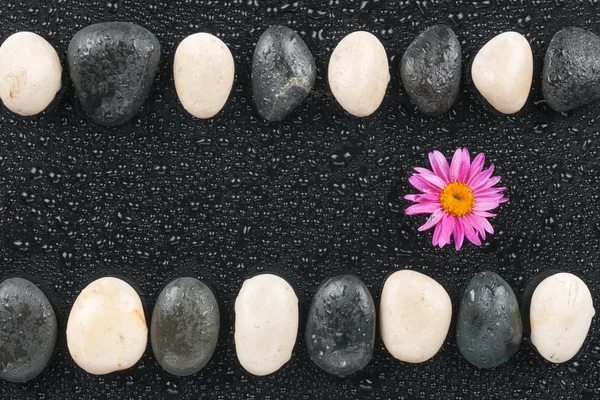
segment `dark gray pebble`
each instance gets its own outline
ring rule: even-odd
[[[283,119],[301,104],[307,96],[314,85],[316,77],[316,66],[312,55],[306,44],[292,29],[282,26],[273,26],[266,30],[259,39],[255,49],[252,66],[252,83],[254,99],[258,112],[266,121],[279,121]]]
[[[403,55],[400,65],[400,74],[405,89],[419,110],[428,116],[436,117],[448,111],[454,103],[459,93],[461,76],[461,47],[458,39],[452,29],[445,25],[435,25],[422,32],[409,46]]]
[[[175,280],[168,284],[161,292],[155,304],[152,316],[151,327],[151,343],[154,354],[159,363],[165,370],[174,375],[183,376],[194,374],[204,368],[211,358],[217,344],[220,324],[220,315],[217,301],[211,290],[205,284],[194,278],[184,277]]]
[[[523,333],[521,316],[517,299],[511,287],[498,274],[491,272],[482,272],[475,275],[469,283],[463,295],[459,308],[457,319],[457,346],[463,357],[472,364],[481,368],[492,368],[502,364],[507,361],[518,351],[522,338]]]
[[[81,103],[93,120],[105,126],[114,126],[123,124],[135,116],[148,96],[157,71],[160,59],[160,44],[154,35],[144,28],[131,23],[121,22],[111,22],[91,25],[77,32],[71,41],[68,50],[68,61],[71,78]]]
[[[20,278],[10,278],[0,284],[0,378],[15,382],[23,382],[31,380],[41,373],[48,363],[53,353],[57,337],[57,322],[54,310],[48,299],[40,289],[30,281]]]
[[[569,27],[561,30],[554,35],[547,50],[544,60],[542,87],[544,97],[549,107],[560,112],[566,112],[590,103],[600,99],[600,37],[588,31],[579,28]]]
[[[317,290],[313,298],[308,315],[305,336],[308,352],[313,362],[327,372],[342,377],[349,375],[365,367],[369,362],[372,356],[374,347],[376,315],[375,306],[371,295],[365,284],[359,279],[352,275],[339,275],[326,280]]]

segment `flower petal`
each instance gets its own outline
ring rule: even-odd
[[[440,236],[442,231],[442,227],[441,223],[437,225],[434,231],[432,242],[433,246],[437,246],[439,244]]]
[[[433,213],[439,209],[441,209],[441,205],[439,203],[431,202],[427,202],[425,203],[419,203],[411,206],[406,209],[405,214],[408,215],[425,214],[423,213],[429,214]]]
[[[428,219],[425,224],[418,228],[418,231],[421,232],[429,229],[437,225],[445,214],[445,210],[444,212],[443,209],[440,209],[431,214],[431,215]]]
[[[469,165],[468,157],[469,159],[468,151],[458,148],[455,152],[450,165],[449,176],[450,182],[454,182],[458,181],[461,182]]]
[[[465,227],[464,229],[463,221],[461,218],[457,218],[455,222],[453,234],[455,244],[455,248],[458,252],[460,250],[464,241],[464,233]]]
[[[484,181],[477,185],[473,185],[473,190],[478,191],[486,190],[497,184],[501,179],[501,177],[499,176],[494,176]]]
[[[491,234],[495,233],[494,232],[494,229],[486,218],[476,215],[470,215],[471,219],[477,221],[478,224],[486,231]]]
[[[486,218],[489,218],[496,217],[496,214],[491,213],[484,211],[472,211],[473,214]]]
[[[494,165],[492,163],[489,168],[478,173],[471,177],[468,183],[467,183],[471,188],[472,190],[476,190],[479,186],[485,183],[490,177],[493,173],[494,169]]]
[[[466,178],[466,182],[468,182],[481,171],[485,161],[485,156],[483,153],[479,153],[474,159],[470,166],[469,170],[468,175]]]
[[[425,175],[432,175],[434,174],[431,170],[424,168],[419,167],[415,167],[414,169],[417,173]]]
[[[429,193],[434,192],[438,193],[445,187],[445,183],[438,177],[434,175],[413,175],[409,177],[409,183],[417,189],[425,193]]]
[[[477,200],[473,208],[473,211],[487,211],[492,210],[498,207],[499,205],[498,201],[481,201]]]
[[[442,179],[446,183],[450,183],[448,175],[449,171],[449,166],[448,162],[442,153],[436,150],[429,154],[429,160],[432,167],[434,173]]]
[[[472,227],[467,224],[464,227],[464,232],[465,236],[469,241],[475,245],[480,246],[481,246],[481,242],[477,234]]]
[[[447,214],[441,222],[442,227],[441,238],[446,244],[449,244],[450,242],[451,235],[454,229],[455,221],[455,217],[450,214]]]

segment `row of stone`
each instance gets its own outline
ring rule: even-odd
[[[74,361],[88,373],[100,375],[130,368],[140,360],[147,346],[148,330],[141,299],[135,289],[121,279],[106,276],[93,282],[78,295],[69,315],[66,332],[68,349]],[[308,352],[314,363],[327,372],[343,378],[365,367],[372,358],[376,332],[376,311],[373,299],[366,285],[354,275],[339,275],[326,280],[316,291],[308,313],[305,336]],[[210,361],[217,344],[220,326],[220,314],[217,300],[209,287],[195,278],[175,279],[163,289],[154,305],[150,333],[152,350],[160,365],[171,374],[185,376],[198,372]],[[245,281],[235,301],[235,346],[239,363],[250,373],[260,376],[274,373],[290,360],[297,338],[299,318],[298,300],[292,287],[282,277],[263,273]],[[396,359],[410,363],[421,363],[433,357],[445,342],[451,322],[452,304],[446,290],[432,278],[412,270],[401,270],[390,275],[383,286],[379,311],[381,337],[386,348]],[[466,360],[478,367],[491,368],[503,364],[518,351],[523,335],[522,317],[517,299],[508,283],[492,271],[476,274],[466,287],[460,303],[456,324],[457,347]],[[0,378],[17,382],[27,381],[38,375],[45,367],[53,354],[57,337],[57,319],[51,303],[37,286],[23,278],[10,278],[0,284]],[[591,294],[583,281],[570,273],[555,272],[542,275],[535,279],[526,291],[523,308],[529,315],[531,342],[544,358],[554,363],[563,363],[575,357],[584,342],[595,313]]]
[[[88,26],[75,34],[69,45],[68,58],[70,76],[83,107],[96,122],[109,126],[120,125],[133,118],[143,104],[150,90],[159,66],[161,47],[156,37],[146,29],[132,23],[112,22]],[[275,25],[264,32],[256,45],[252,66],[252,81],[254,100],[259,114],[268,121],[282,120],[302,103],[314,86],[317,70],[313,56],[303,40],[290,28]],[[9,37],[0,48],[0,97],[7,108],[23,116],[36,115],[55,103],[65,85],[61,63],[55,50],[46,40],[31,32],[19,32]],[[462,63],[460,42],[453,31],[445,25],[436,25],[422,32],[407,48],[400,63],[400,76],[406,90],[417,107],[427,116],[438,116],[449,110],[456,100],[460,87]],[[184,39],[175,52],[173,70],[175,86],[182,106],[196,118],[211,118],[221,110],[230,95],[235,73],[234,59],[228,47],[218,38],[207,33],[197,33]],[[542,83],[544,96],[551,109],[564,112],[600,99],[600,36],[578,28],[564,28],[553,36],[545,56]],[[357,31],[344,37],[331,54],[328,70],[329,84],[333,94],[342,107],[353,116],[364,117],[374,113],[382,103],[390,80],[387,54],[381,42],[369,32]],[[533,55],[527,39],[516,32],[505,32],[491,39],[476,55],[471,66],[471,77],[474,85],[486,101],[502,114],[514,114],[523,108],[529,96],[533,75]]]

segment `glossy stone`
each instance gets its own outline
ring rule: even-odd
[[[235,64],[231,52],[225,43],[214,35],[202,32],[187,36],[179,45],[175,53],[173,68],[174,83],[180,102],[187,112],[197,118],[206,119],[215,116],[225,105],[229,97],[235,77]]]
[[[527,101],[530,93],[533,77],[533,56],[531,48],[526,38],[517,32],[505,32],[494,37],[482,47],[473,60],[471,68],[471,77],[476,88],[492,107],[504,114],[513,114],[521,110]]]
[[[312,300],[308,315],[305,336],[307,348],[312,361],[328,373],[343,377],[351,374],[365,367],[369,362],[372,356],[374,347],[376,314],[374,302],[366,285],[358,278],[352,275],[339,275],[326,280],[317,290]]]
[[[531,341],[541,355],[547,360],[553,363],[562,363],[570,360],[576,355],[583,345],[589,331],[595,312],[592,296],[586,284],[578,277],[569,273],[557,273],[543,280],[536,288],[531,299],[530,311]]]
[[[157,360],[165,370],[174,375],[183,376],[194,374],[204,368],[211,358],[218,341],[220,322],[220,315],[217,301],[211,290],[203,283],[195,278],[183,277],[175,280],[168,284],[161,292],[154,306],[151,325],[151,343],[154,354]]]
[[[328,68],[328,78],[330,87],[334,96],[341,106],[349,113],[358,117],[365,117],[370,115],[378,109],[385,96],[390,77],[387,55],[382,43],[371,33],[363,31],[357,31],[349,34],[338,43],[331,56]]]
[[[4,105],[11,111],[22,116],[29,116],[37,114],[45,110],[54,100],[61,88],[62,82],[62,66],[58,56],[53,46],[40,36],[31,32],[17,32],[6,39],[0,47],[0,97]]]
[[[71,310],[67,324],[66,332],[68,349],[73,359],[82,369],[91,374],[101,375],[116,371],[127,369],[136,364],[142,356],[146,348],[148,332],[143,307],[139,295],[129,284],[120,279],[112,277],[106,277],[94,281],[84,288],[75,301]]]
[[[248,279],[244,282],[235,302],[235,344],[237,357],[243,368],[254,375],[262,376],[274,373],[290,360],[297,336],[298,328],[298,300],[292,287],[281,277],[271,274],[261,274]]]
[[[31,380],[41,373],[48,363],[53,353],[57,337],[57,322],[54,310],[44,293],[30,281],[20,278],[10,278],[0,283],[0,379],[16,382],[23,382]]]
[[[600,99],[600,37],[593,33],[580,28],[569,27],[561,30],[554,35],[549,44],[544,60],[544,65],[542,79],[542,90],[548,106],[558,112],[566,112],[593,102]]]
[[[77,32],[71,40],[68,50],[68,61],[71,78],[79,100],[86,111],[94,121],[107,126],[121,125],[135,116],[147,98],[157,72],[160,58],[160,44],[154,35],[143,27],[128,22],[109,22],[91,25]]]
[[[522,338],[523,330],[521,316],[517,299],[509,284],[497,274],[492,272],[482,272],[477,274],[472,278],[464,292],[459,308],[457,319],[457,344],[459,351],[465,359],[475,366],[482,368],[493,368],[506,362],[518,351]]]
[[[252,65],[252,83],[254,99],[258,112],[266,121],[278,121],[283,119],[301,104],[313,87],[316,79],[316,66],[312,55],[306,44],[294,30],[283,26],[274,26],[267,29],[258,40],[254,53]]]
[[[451,321],[452,313],[452,306],[450,298],[446,291],[438,282],[426,275],[412,270],[401,270],[393,273],[386,280],[381,294],[380,313],[380,327],[383,343],[392,356],[402,361],[412,363],[420,363],[429,360],[439,351],[447,336]]]
[[[461,76],[461,48],[460,43],[454,32],[448,26],[439,24],[431,27],[423,32],[409,45],[402,58],[400,65],[400,73],[404,88],[420,111],[429,116],[436,117],[448,111],[454,103],[459,93]]]

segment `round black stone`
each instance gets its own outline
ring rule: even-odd
[[[266,121],[279,121],[283,119],[301,104],[313,87],[316,79],[316,66],[313,56],[305,43],[294,30],[283,26],[273,26],[266,30],[259,39],[255,49],[252,65],[252,83],[254,99],[258,112]]]
[[[458,39],[452,29],[445,25],[435,25],[422,32],[409,46],[403,55],[400,65],[400,74],[405,89],[419,110],[428,116],[435,117],[447,112],[453,105],[459,93],[461,76],[461,47]]]
[[[343,377],[351,374],[365,367],[369,362],[373,354],[375,335],[376,312],[374,302],[368,289],[362,281],[353,275],[339,275],[326,280],[317,290],[313,298],[308,315],[305,336],[308,352],[313,362],[328,373]]]
[[[94,121],[106,126],[114,126],[123,124],[135,116],[143,104],[149,93],[157,71],[160,59],[160,44],[154,35],[146,29],[135,24],[122,22],[111,22],[91,25],[77,32],[71,41],[68,50],[68,61],[71,78],[81,104]]]
[[[492,368],[504,363],[518,351],[522,338],[523,332],[521,316],[518,301],[511,287],[498,274],[491,272],[482,272],[475,275],[469,283],[463,295],[458,311],[456,336],[458,349],[464,358],[472,364],[481,368]]]
[[[569,27],[561,30],[554,35],[548,47],[544,60],[542,87],[544,97],[549,107],[556,111],[566,112],[590,103],[600,99],[600,37],[588,31],[574,27]]]
[[[20,278],[10,278],[0,283],[0,378],[15,382],[24,382],[33,379],[45,368],[53,354],[57,337],[57,322],[54,310],[48,299],[40,289],[30,281]]]
[[[165,287],[160,294],[154,307],[151,324],[151,343],[154,354],[159,363],[165,370],[174,375],[185,376],[193,374],[201,370],[210,360],[217,344],[220,324],[220,315],[217,301],[211,290],[205,284],[194,278],[185,277],[174,280]]]

